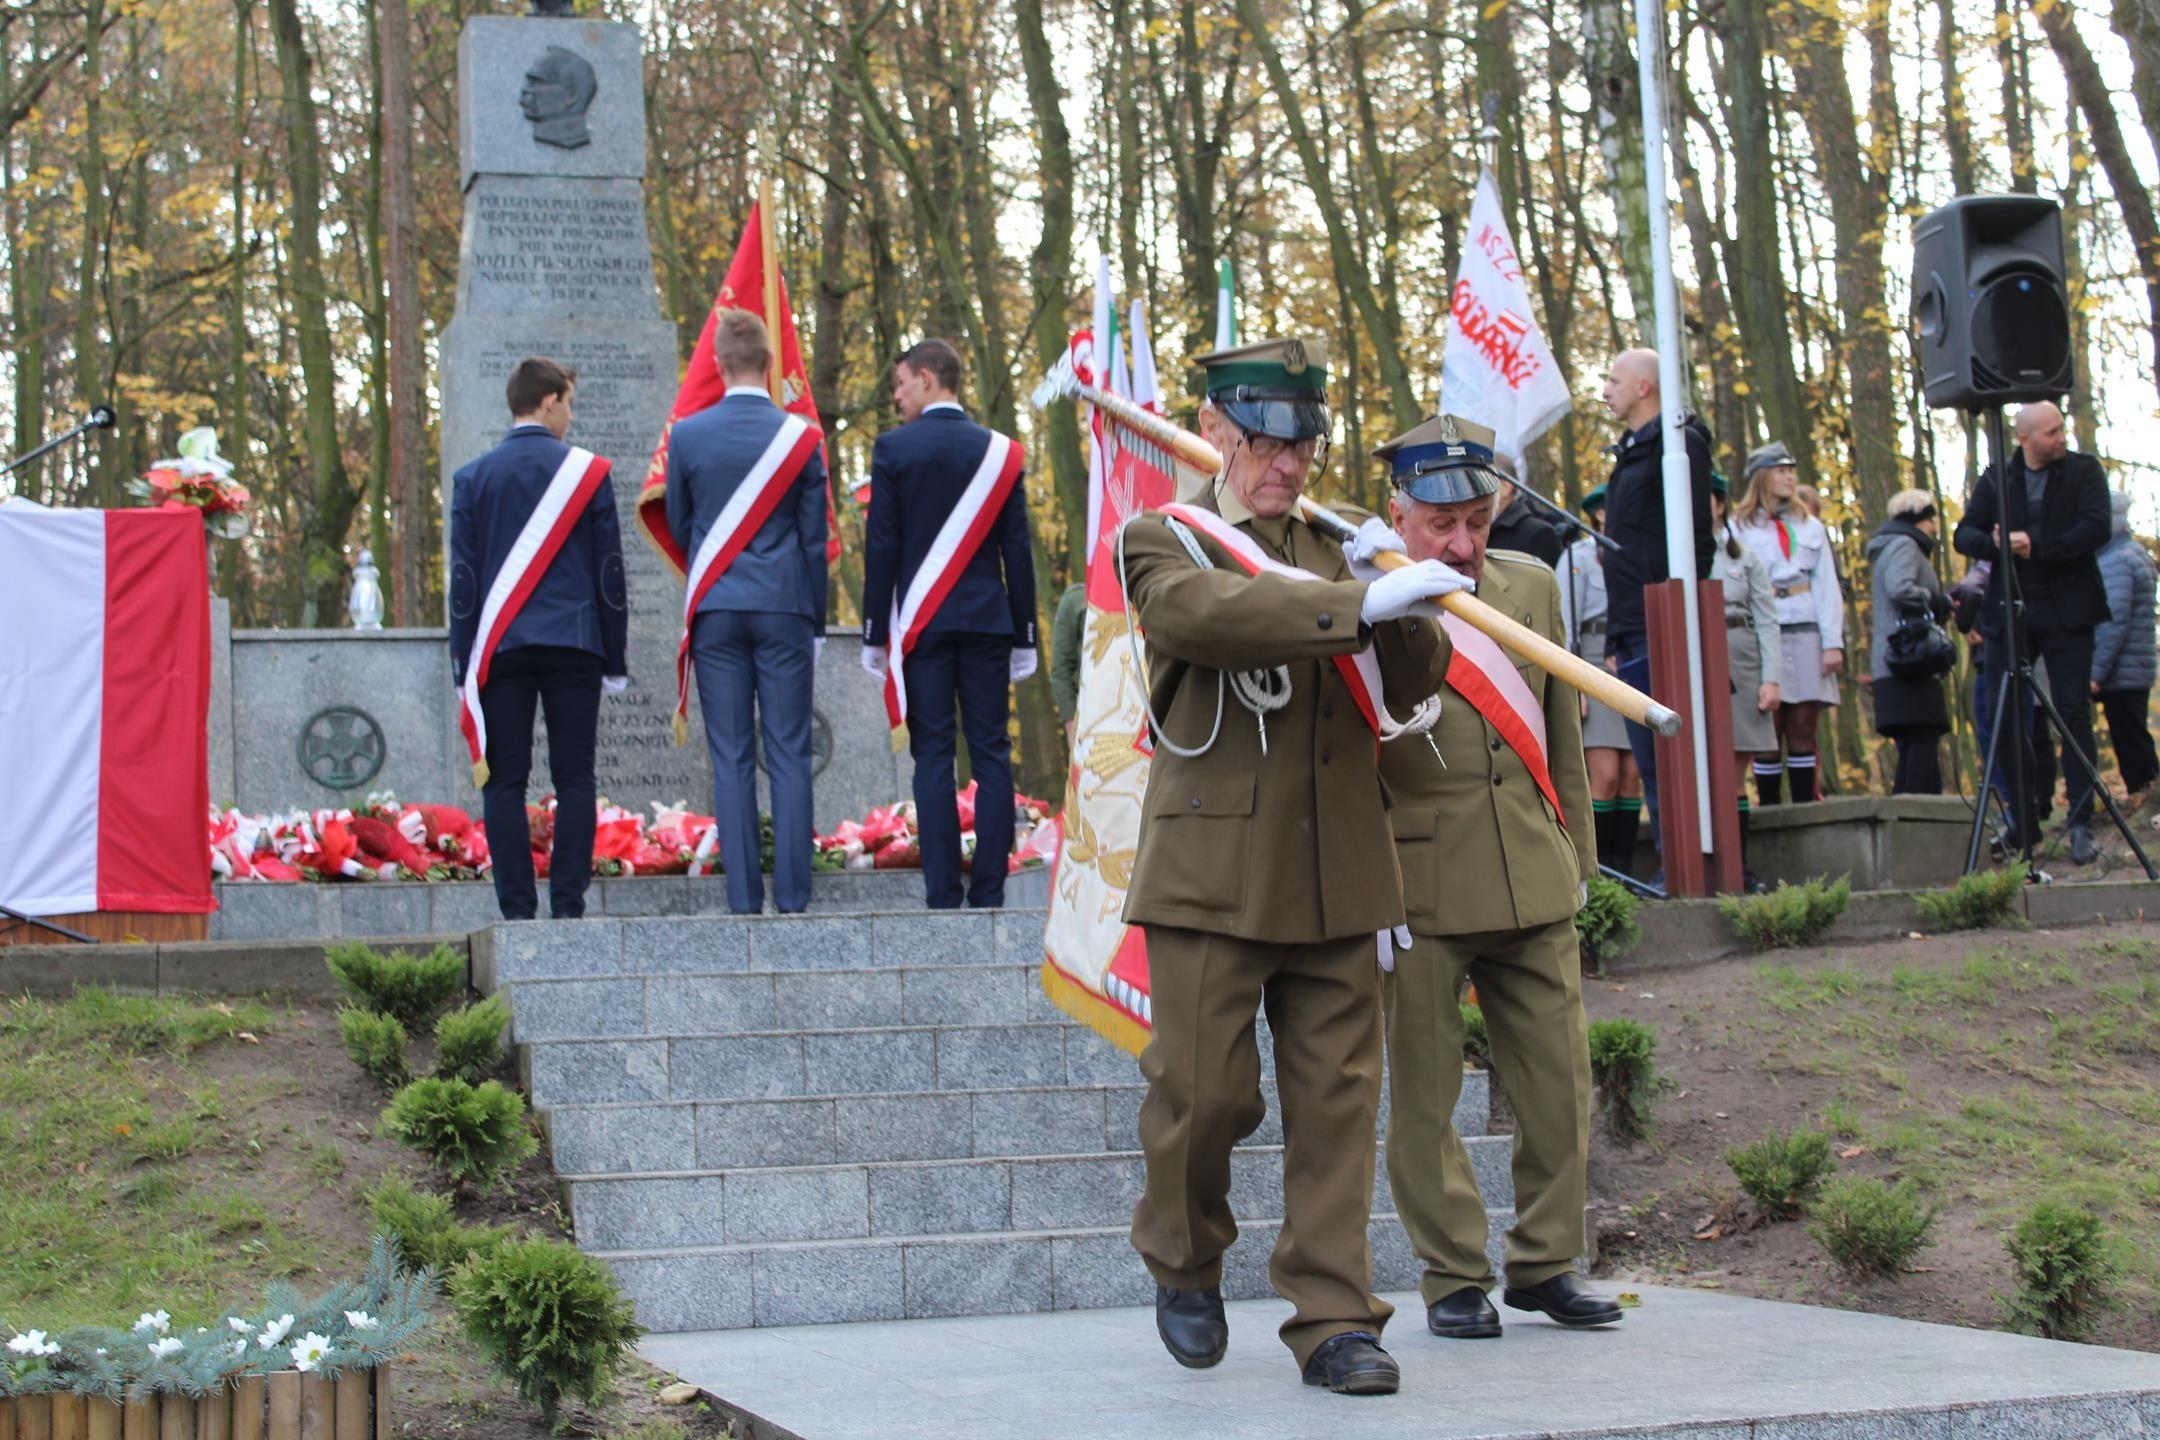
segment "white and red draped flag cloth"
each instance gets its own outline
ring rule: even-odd
[[[1481,170],[1451,301],[1451,317],[1443,354],[1442,392],[1447,412],[1492,428],[1496,452],[1516,456],[1571,409],[1567,382],[1534,318],[1530,296],[1492,174]]]
[[[1450,638],[1452,653],[1445,683],[1466,699],[1515,751],[1565,829],[1567,821],[1550,774],[1544,713],[1516,665],[1490,636],[1451,613],[1443,613],[1439,622]]]
[[[0,642],[0,906],[35,916],[114,911],[205,914],[215,909],[203,823],[208,810],[209,608],[204,523],[195,510],[54,510],[12,501],[0,506]]]

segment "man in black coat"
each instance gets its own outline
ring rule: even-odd
[[[1520,493],[1521,482],[1517,476],[1514,462],[1509,456],[1495,456],[1495,470],[1501,477],[1501,488],[1496,501],[1499,508],[1490,526],[1488,548],[1529,554],[1555,569],[1567,545],[1559,527]]]
[[[1670,578],[1667,557],[1667,517],[1662,474],[1664,448],[1658,355],[1649,349],[1633,349],[1615,358],[1603,391],[1604,403],[1626,431],[1612,449],[1616,461],[1606,487],[1606,533],[1621,549],[1605,553],[1603,561],[1608,600],[1606,666],[1640,691],[1651,693],[1644,589]],[[1689,468],[1696,581],[1709,578],[1715,548],[1710,513],[1712,478],[1709,430],[1698,417],[1687,415],[1682,430]],[[1627,731],[1648,802],[1653,837],[1660,835],[1654,735],[1647,728],[1629,721]],[[1658,696],[1667,704],[1678,704],[1682,697]]]
[[[908,727],[926,901],[931,908],[958,908],[963,902],[962,858],[955,792],[957,737],[964,730],[975,784],[975,858],[963,898],[973,908],[1001,908],[1014,827],[1013,767],[1008,729],[1009,689],[1037,669],[1034,574],[1018,447],[970,418],[960,405],[961,358],[950,342],[932,338],[914,345],[894,365],[893,400],[906,424],[878,435],[873,449],[871,500],[866,520],[863,664],[882,683],[896,661],[904,666],[904,702],[888,687],[888,712]],[[1002,500],[987,483],[997,455],[1006,455]]]
[[[2069,450],[2062,412],[2045,401],[2022,406],[2015,419],[2016,445],[2007,457],[2007,484],[1999,487],[1992,465],[1976,485],[1954,534],[1954,547],[1969,558],[1996,562],[1980,618],[1985,641],[1984,664],[1990,678],[2003,676],[2010,662],[2004,599],[2004,567],[1998,562],[2006,541],[2024,607],[2023,634],[2025,657],[2044,660],[2051,698],[2065,725],[2061,769],[2072,797],[2068,833],[2072,861],[2086,865],[2098,857],[2089,828],[2093,805],[2093,783],[2087,765],[2071,753],[2072,746],[2089,762],[2094,753],[2089,690],[2095,627],[2110,617],[2096,556],[2111,534],[2112,514],[2105,474],[2096,456]],[[2034,830],[2051,794],[2034,795]]]
[[[481,727],[471,725],[499,907],[505,920],[535,919],[538,898],[525,812],[536,707],[544,707],[549,739],[549,767],[557,803],[549,878],[552,917],[581,918],[589,885],[596,823],[596,726],[602,693],[627,689],[627,595],[615,498],[606,461],[566,443],[576,372],[544,357],[520,361],[505,387],[513,425],[501,443],[454,474],[449,544],[452,668],[459,687],[476,678]]]

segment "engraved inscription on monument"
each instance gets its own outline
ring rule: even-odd
[[[460,281],[460,311],[650,318],[658,312],[643,203],[637,182],[622,180],[553,180],[481,176],[468,193]]]

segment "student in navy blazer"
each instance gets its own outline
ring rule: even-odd
[[[604,480],[497,645],[480,698],[486,724],[488,775],[482,798],[499,909],[506,920],[535,918],[537,897],[526,812],[535,709],[544,707],[549,743],[549,767],[557,803],[549,880],[551,914],[556,918],[580,918],[590,880],[596,816],[595,731],[603,687],[613,694],[627,688],[627,594],[612,480]],[[508,554],[571,449],[563,438],[571,423],[575,370],[537,356],[520,362],[505,388],[513,426],[501,443],[455,473],[449,533],[452,678],[462,685],[475,646],[481,610]]]
[[[964,729],[976,790],[976,864],[964,892],[968,906],[1001,908],[1014,824],[1012,756],[1008,732],[1009,686],[1033,674],[1037,664],[1034,577],[1023,485],[1015,484],[984,539],[905,658],[904,672],[917,823],[929,907],[958,908],[963,900],[961,853],[955,796],[956,728]],[[863,666],[881,680],[885,677],[894,597],[906,594],[935,539],[985,457],[993,433],[970,420],[958,402],[962,368],[957,350],[946,340],[928,338],[896,361],[893,400],[905,423],[878,436],[873,452],[871,501],[866,528]]]
[[[824,460],[813,450],[790,488],[700,601],[692,630],[692,656],[714,775],[714,804],[730,910],[740,914],[762,909],[755,735],[762,728],[774,827],[774,901],[780,913],[799,913],[808,906],[814,840],[811,749],[813,676],[828,614],[827,520]],[[755,313],[730,309],[717,318],[713,346],[728,391],[716,404],[676,422],[669,440],[665,496],[669,528],[694,558],[721,513],[787,418],[768,392],[773,355],[767,329]]]

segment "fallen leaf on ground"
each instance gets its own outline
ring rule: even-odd
[[[1714,1112],[1714,1118],[1722,1120],[1723,1119],[1730,1118],[1726,1112]]]
[[[1622,1308],[1639,1308],[1643,1302],[1637,1292],[1621,1291],[1616,1298],[1616,1303]]]
[[[242,1030],[236,1033],[235,1038],[244,1042],[257,1045],[261,1044],[260,1038],[251,1032]]]
[[[1853,1145],[1848,1147],[1841,1148],[1838,1152],[1838,1158],[1845,1160],[1853,1159],[1869,1153],[1869,1147],[1865,1145]]]
[[[210,1004],[207,1008],[213,1012],[229,1018],[235,1014],[234,1010],[227,1004],[219,1002]]]
[[[698,1386],[685,1382],[678,1382],[664,1387],[657,1393],[659,1402],[666,1405],[685,1405],[697,1399],[701,1393]]]
[[[1722,1238],[1725,1232],[1722,1225],[1713,1224],[1696,1232],[1693,1238],[1698,1241],[1714,1242]]]

